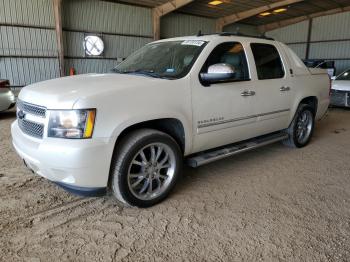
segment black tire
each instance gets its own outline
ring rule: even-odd
[[[121,202],[129,206],[135,206],[144,208],[152,206],[162,201],[167,197],[178,181],[182,171],[182,165],[183,161],[182,157],[182,153],[178,145],[174,139],[165,133],[151,129],[141,129],[132,132],[128,135],[118,144],[113,157],[111,165],[110,178],[110,186],[115,197]],[[167,149],[172,151],[175,162],[174,168],[172,170],[172,176],[170,181],[166,186],[163,192],[158,196],[152,199],[147,200],[138,198],[131,189],[130,180],[128,177],[129,172],[131,168],[132,162],[142,149],[149,145],[153,145],[155,143],[160,143],[165,145]]]
[[[288,135],[287,139],[282,141],[284,145],[294,148],[300,148],[306,146],[310,141],[312,137],[314,129],[315,123],[315,114],[314,109],[310,106],[306,104],[300,104],[294,117],[289,127],[286,131]],[[306,111],[312,116],[310,120],[311,122],[311,129],[307,137],[302,141],[299,140],[297,135],[298,125],[298,121],[302,115]]]

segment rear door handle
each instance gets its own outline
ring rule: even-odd
[[[290,87],[286,86],[282,86],[280,89],[280,91],[289,91],[290,89]]]
[[[255,91],[243,91],[241,94],[241,96],[246,97],[247,96],[251,96],[255,95]]]

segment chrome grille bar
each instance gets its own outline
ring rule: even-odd
[[[23,112],[39,116],[45,118],[46,114],[46,108],[44,107],[39,106],[24,102],[20,100],[18,100],[17,103],[17,107],[18,109],[23,111]]]
[[[40,139],[43,138],[44,129],[44,125],[42,124],[35,123],[24,119],[18,119],[18,123],[21,130],[26,134],[33,137],[40,138]]]
[[[44,119],[46,116],[46,108],[44,107],[32,104],[19,100],[17,102],[17,116],[19,128],[23,131],[22,132],[30,136],[37,138],[42,139],[44,134]]]

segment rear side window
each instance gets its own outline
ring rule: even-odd
[[[337,80],[350,80],[350,69],[344,72],[335,79]]]
[[[257,43],[251,43],[251,47],[255,61],[257,71],[258,79],[262,80],[267,79],[273,79],[282,78],[284,75],[284,71],[281,59],[279,54],[277,50],[273,45]]]

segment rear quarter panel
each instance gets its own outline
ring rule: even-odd
[[[329,89],[330,81],[328,76],[325,72],[325,74],[310,75],[299,75],[293,77],[293,85],[296,91],[295,94],[295,98],[293,103],[291,112],[293,112],[290,120],[292,120],[299,105],[302,100],[307,97],[316,97],[318,102],[316,115],[315,117],[317,121],[324,115],[328,108],[330,99],[329,96]]]
[[[300,103],[304,98],[309,97],[316,97],[318,102],[316,115],[315,117],[318,121],[325,113],[329,105],[330,80],[326,70],[317,68],[318,69],[308,69],[297,55],[286,45],[280,42],[279,45],[283,51],[283,55],[286,63],[290,69],[292,69],[293,73],[288,72],[290,80],[292,96],[291,111],[289,122],[290,123],[294,117],[296,111]]]

